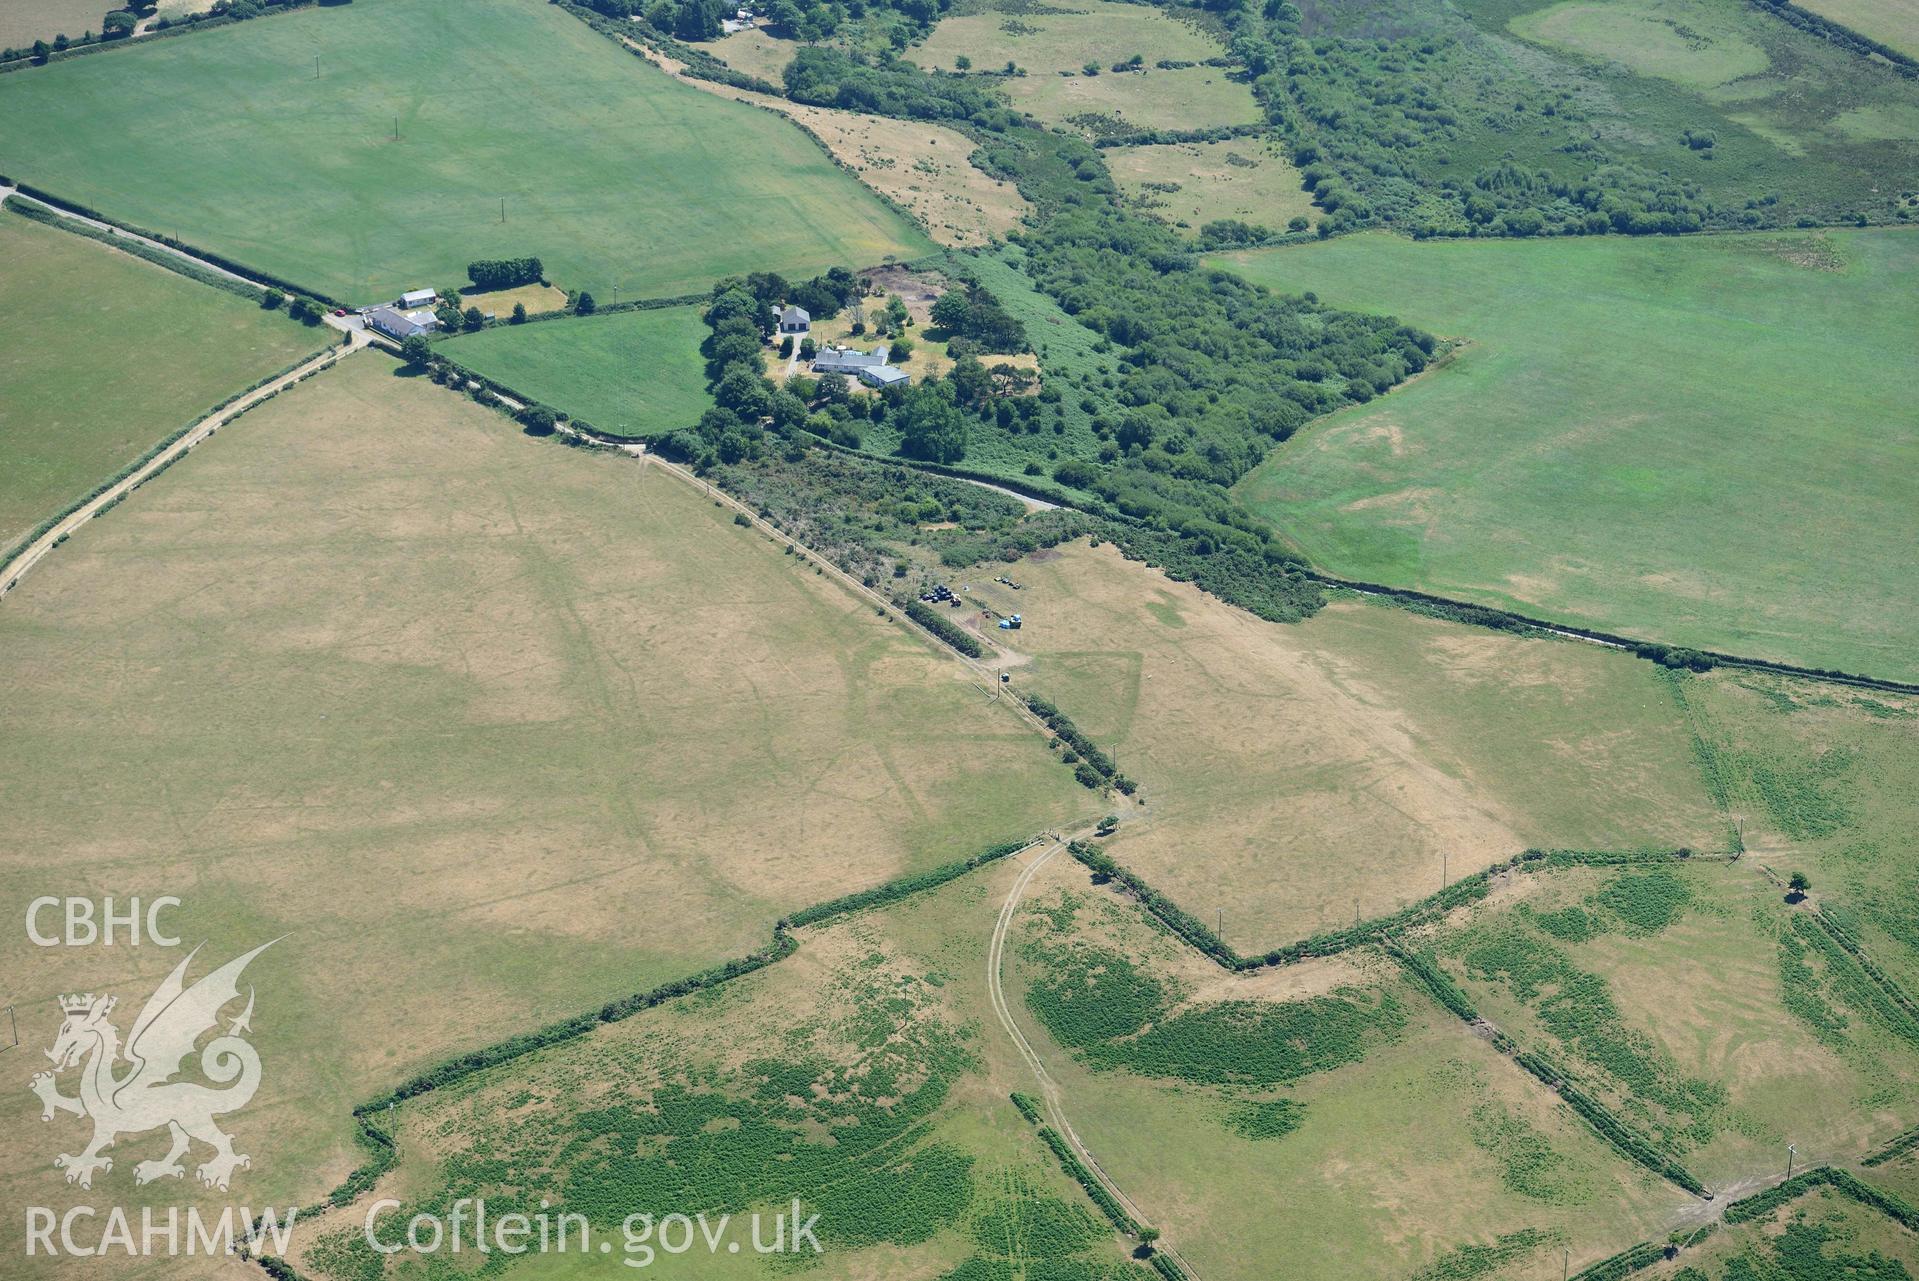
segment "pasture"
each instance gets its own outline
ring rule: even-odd
[[[1184,129],[1258,121],[1260,113],[1248,87],[1228,78],[1228,68],[1196,65],[1160,70],[1156,62],[1201,63],[1224,52],[1216,38],[1153,7],[1088,0],[1067,10],[1020,13],[987,12],[944,18],[927,40],[906,55],[924,67],[952,70],[959,56],[969,57],[975,71],[999,71],[1009,60],[1026,73],[998,80],[1016,106],[1052,126],[1076,127],[1095,136],[1141,129]],[[1139,55],[1142,69],[1122,72],[1111,69]],[[1085,72],[1087,63],[1097,67],[1097,75]]]
[[[1381,234],[1223,258],[1217,263],[1282,292],[1316,291],[1328,304],[1386,313],[1465,344],[1451,360],[1384,398],[1313,422],[1239,483],[1241,498],[1324,570],[1360,579],[1416,588],[1675,643],[1909,680],[1919,675],[1919,631],[1905,602],[1919,587],[1919,563],[1903,553],[1919,536],[1908,478],[1919,463],[1919,428],[1906,408],[1919,398],[1919,366],[1885,358],[1919,322],[1919,299],[1906,284],[1919,267],[1919,235],[1889,230],[1772,233],[1707,237],[1415,243]]]
[[[449,358],[502,385],[614,434],[647,435],[692,426],[711,404],[699,346],[708,333],[697,306],[686,306],[570,318],[517,326],[498,326],[454,339],[440,348]]]
[[[1919,1271],[1919,1237],[1884,1214],[1828,1188],[1818,1188],[1756,1219],[1701,1234],[1670,1260],[1661,1260],[1636,1275],[1650,1281],[1745,1281],[1749,1278],[1776,1277],[1791,1281],[1819,1281],[1822,1277],[1899,1278]]]
[[[9,818],[0,863],[0,898],[22,904],[38,894],[180,895],[177,931],[213,959],[286,935],[252,970],[265,1085],[236,1134],[257,1162],[243,1177],[252,1205],[321,1195],[359,1162],[348,1109],[427,1065],[762,947],[782,913],[1085,816],[1089,800],[1027,726],[985,701],[959,668],[665,473],[527,438],[505,419],[363,352],[235,421],[24,579],[0,612],[0,644],[14,673],[0,763]],[[136,1003],[177,957],[117,947],[37,952],[16,927],[0,943],[23,1042],[51,1044],[60,992],[112,989]],[[22,1087],[0,1097],[0,1197],[32,1205],[64,1192],[37,1103]],[[130,1173],[116,1166],[107,1195],[134,1205]],[[164,1181],[139,1194],[171,1205],[186,1193]],[[0,1249],[18,1248],[18,1220],[0,1228]]]
[[[800,931],[796,954],[728,986],[680,999],[405,1104],[397,1113],[403,1165],[381,1190],[409,1200],[403,1216],[465,1195],[562,1201],[618,1240],[619,1220],[641,1203],[716,1217],[782,1208],[795,1196],[820,1217],[821,1275],[927,1281],[946,1276],[1068,1275],[1088,1281],[1144,1281],[1125,1261],[1125,1247],[1007,1099],[1009,1091],[1032,1089],[1022,1062],[999,1034],[984,991],[984,963],[997,909],[1017,867],[990,868],[885,908]],[[304,1275],[327,1281],[382,1275],[359,1237],[364,1201],[309,1234],[294,1260]],[[705,1278],[766,1277],[769,1262],[695,1251],[654,1261],[663,1276]],[[527,1259],[512,1275],[545,1278],[603,1275],[608,1262],[576,1255]]]
[[[276,313],[91,240],[0,210],[0,443],[9,461],[0,471],[0,553],[163,439],[229,396],[328,344],[329,331],[308,329]]]
[[[1576,1270],[1658,1230],[1678,1199],[1594,1137],[1566,1108],[1373,954],[1352,954],[1247,977],[1229,977],[1147,927],[1136,906],[1086,880],[1085,868],[1063,864],[1036,884],[1021,921],[1009,993],[1024,987],[1022,1016],[1062,1090],[1073,1125],[1103,1166],[1203,1276],[1234,1281],[1290,1276],[1396,1279],[1494,1275],[1531,1278],[1559,1271],[1562,1248]],[[1045,994],[1077,989],[1083,1016],[1122,1038],[1167,1002],[1179,1012],[1140,1038],[1163,1050],[1160,1063],[1125,1065],[1095,1040],[1069,1050],[1046,1025],[1060,1024]],[[1463,1271],[1464,1260],[1491,1252],[1493,1266]]]
[[[435,281],[460,278],[472,259],[539,255],[554,283],[611,301],[691,292],[730,272],[770,267],[797,272],[924,253],[929,242],[901,216],[876,201],[786,121],[681,84],[556,8],[531,1],[390,0],[377,4],[326,6],[0,77],[0,169],[119,219],[165,232],[323,293],[362,303]]]
[[[1109,854],[1250,954],[1392,910],[1528,847],[1724,846],[1730,835],[1699,780],[1679,708],[1650,665],[1598,649],[1483,632],[1366,604],[1336,603],[1301,625],[1269,624],[1117,554],[1080,542],[1006,566],[987,564],[952,576],[972,600],[1025,618],[1022,630],[989,634],[1032,660],[1014,671],[1014,689],[1035,691],[1057,704],[1139,784],[1148,804],[1105,843]],[[1002,572],[1022,585],[1017,592],[988,580]]]
[[[1526,1047],[1564,1063],[1572,1078],[1714,1190],[1770,1170],[1788,1142],[1797,1146],[1801,1164],[1848,1163],[1910,1127],[1908,1102],[1919,1083],[1919,1022],[1882,1018],[1859,970],[1824,949],[1806,907],[1789,907],[1778,888],[1748,863],[1644,870],[1539,872],[1524,875],[1473,911],[1470,925],[1442,937],[1439,956],[1485,1017]]]
[[[1725,796],[1730,813],[1743,824],[1747,849],[1782,877],[1801,871],[1811,876],[1819,904],[1866,943],[1868,952],[1911,991],[1919,991],[1919,926],[1910,905],[1919,901],[1919,861],[1909,837],[1919,822],[1919,699],[1784,680],[1753,673],[1718,672],[1678,682],[1692,722],[1700,737],[1710,785]]]
[[[1195,229],[1213,220],[1234,219],[1282,231],[1294,216],[1313,217],[1317,213],[1297,171],[1276,143],[1255,138],[1201,143],[1164,144],[1107,149],[1102,155],[1116,182],[1149,212],[1166,221]]]

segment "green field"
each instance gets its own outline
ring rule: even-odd
[[[325,345],[330,335],[90,240],[0,210],[0,445],[8,459],[0,474],[0,550],[8,549],[34,526],[76,501],[156,443],[234,393]]]
[[[0,171],[138,225],[165,232],[316,290],[359,303],[393,296],[401,289],[459,279],[474,258],[538,255],[561,287],[591,290],[604,301],[695,291],[721,275],[750,268],[802,272],[923,252],[931,245],[784,120],[678,83],[559,10],[532,0],[359,0],[0,77]]]
[[[1891,358],[1919,322],[1919,236],[1892,230],[1714,237],[1415,243],[1379,234],[1228,258],[1219,263],[1280,291],[1316,291],[1330,304],[1387,313],[1467,344],[1452,361],[1381,400],[1321,420],[1281,447],[1239,485],[1242,498],[1324,569],[1360,579],[1416,587],[1681,644],[1900,678],[1919,676],[1919,619],[1906,604],[1919,586],[1919,515],[1909,480],[1919,463],[1919,364]]]
[[[236,420],[27,575],[0,610],[0,646],[12,674],[0,754],[8,827],[0,858],[0,900],[20,904],[43,892],[182,897],[181,936],[223,958],[287,933],[256,966],[264,1087],[237,1135],[258,1160],[243,1194],[309,1203],[357,1165],[349,1108],[430,1063],[762,947],[781,914],[1088,815],[1089,798],[1025,725],[981,697],[960,668],[666,473],[528,438],[509,421],[365,351]],[[35,950],[19,928],[0,936],[1,1004],[16,1004],[22,1042],[51,1045],[63,991],[152,989],[176,957],[121,947]],[[0,1197],[17,1206],[62,1191],[53,1142],[24,1081],[0,1099]],[[182,1187],[161,1182],[141,1195],[176,1201]],[[15,1249],[18,1219],[0,1225],[0,1250]],[[106,1196],[134,1194],[118,1168]]]
[[[1316,212],[1299,174],[1276,143],[1258,138],[1218,142],[1153,145],[1109,149],[1103,156],[1115,180],[1148,211],[1166,221],[1194,228],[1218,219],[1235,219],[1281,231],[1294,216],[1312,217]]]
[[[1849,27],[1911,57],[1919,58],[1919,0],[1807,0],[1803,7]]]
[[[517,326],[500,326],[462,337],[439,349],[473,371],[608,432],[625,435],[658,434],[693,424],[710,405],[699,348],[708,333],[697,307],[674,307]]]

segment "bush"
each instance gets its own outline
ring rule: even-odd
[[[483,291],[507,288],[539,282],[544,276],[543,265],[537,256],[509,259],[476,261],[469,264],[466,273],[476,288]]]

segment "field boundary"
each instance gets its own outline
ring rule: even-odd
[[[1689,850],[1590,851],[1530,849],[1458,879],[1442,889],[1397,910],[1337,930],[1327,931],[1252,955],[1241,954],[1173,900],[1095,846],[1081,840],[1069,846],[1069,853],[1093,872],[1122,884],[1152,915],[1187,944],[1227,970],[1242,973],[1283,966],[1383,942],[1396,932],[1425,924],[1487,897],[1494,877],[1512,871],[1533,871],[1585,866],[1631,866],[1695,862],[1722,863],[1736,862],[1737,854],[1699,854]]]
[[[202,249],[181,240],[106,216],[98,210],[66,199],[27,182],[0,173],[0,185],[11,185],[18,196],[48,207],[65,216],[90,221],[101,228],[136,238],[162,250],[175,253],[217,273],[262,290],[271,288],[295,295],[308,297],[331,306],[342,306],[338,299],[269,273],[262,272],[216,253]]]
[[[1915,1126],[1890,1140],[1861,1159],[1860,1163],[1863,1168],[1875,1168],[1887,1164],[1919,1149],[1919,1126]]]
[[[1870,1209],[1876,1210],[1910,1231],[1919,1232],[1919,1212],[1898,1197],[1864,1183],[1846,1171],[1832,1166],[1818,1166],[1783,1180],[1774,1186],[1726,1204],[1719,1219],[1725,1224],[1737,1225],[1756,1220],[1821,1187],[1829,1188]],[[1676,1258],[1683,1250],[1711,1236],[1720,1224],[1711,1223],[1691,1232],[1676,1231],[1665,1237],[1642,1242],[1589,1266],[1573,1276],[1572,1281],[1620,1281],[1657,1263]]]
[[[1614,1111],[1579,1087],[1565,1069],[1541,1052],[1527,1050],[1481,1015],[1464,992],[1431,962],[1390,942],[1384,949],[1415,982],[1418,987],[1477,1034],[1484,1036],[1492,1047],[1558,1095],[1598,1135],[1624,1157],[1707,1202],[1714,1198],[1702,1182],[1668,1153],[1620,1119]]]
[[[454,1056],[418,1073],[353,1109],[357,1140],[370,1157],[320,1200],[318,1208],[339,1209],[369,1191],[399,1160],[399,1148],[391,1132],[377,1124],[375,1118],[390,1112],[397,1104],[451,1086],[479,1074],[695,992],[716,988],[776,964],[800,950],[793,929],[834,921],[869,908],[888,905],[951,882],[975,870],[1060,839],[1046,831],[1022,841],[990,846],[981,853],[799,910],[775,921],[768,947],[627,996],[607,1001],[597,1009]],[[259,1255],[252,1260],[280,1281],[296,1281],[300,1274],[281,1258]]]
[[[0,207],[31,222],[117,250],[185,278],[259,304],[265,296],[264,289],[230,272],[225,272],[183,253],[160,246],[138,237],[120,235],[91,221],[55,208],[26,195],[10,193],[0,203]]]
[[[332,366],[341,357],[359,349],[359,345],[330,344],[229,397],[157,443],[88,494],[42,522],[0,558],[0,600],[4,600],[27,571],[89,521],[110,511],[146,482],[160,474],[220,428],[285,389]]]

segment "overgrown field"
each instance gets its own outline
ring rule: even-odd
[[[1103,156],[1116,182],[1146,210],[1163,219],[1196,230],[1210,221],[1230,219],[1282,231],[1293,218],[1315,216],[1311,196],[1302,188],[1300,175],[1274,140],[1236,139],[1227,141],[1136,146],[1107,149]]]
[[[0,553],[154,445],[230,395],[325,346],[330,335],[106,246],[0,210],[0,444],[7,462],[0,470]]]
[[[1017,975],[1026,991],[1023,1015],[1046,1032],[1040,1049],[1064,1089],[1073,1123],[1102,1165],[1149,1215],[1164,1217],[1181,1252],[1204,1277],[1263,1279],[1282,1275],[1371,1278],[1537,1277],[1568,1251],[1575,1269],[1642,1237],[1664,1221],[1675,1197],[1596,1138],[1570,1111],[1399,976],[1389,962],[1370,954],[1319,961],[1246,979],[1231,979],[1146,927],[1136,908],[1086,880],[1083,868],[1048,869],[1018,927]]]
[[[767,945],[776,917],[1086,815],[1088,794],[1052,762],[1031,729],[988,703],[948,662],[668,475],[525,437],[515,425],[365,352],[238,420],[35,569],[0,610],[0,644],[13,674],[0,760],[8,818],[0,897],[22,905],[39,893],[182,897],[171,924],[212,963],[286,934],[250,971],[266,1082],[235,1133],[257,1164],[241,1175],[251,1205],[315,1197],[360,1161],[349,1139],[351,1106],[456,1052],[524,1032]],[[150,992],[178,956],[148,948],[33,949],[17,923],[0,944],[27,1056],[53,1043],[62,991]],[[0,1097],[0,1196],[35,1205],[64,1190],[49,1156],[79,1130],[42,1125],[23,1081]],[[120,1151],[102,1195],[132,1197],[131,1156]],[[164,1180],[141,1194],[174,1203],[183,1189]],[[0,1248],[19,1249],[16,1218],[0,1228]]]
[[[836,168],[810,140],[774,116],[681,85],[558,9],[530,1],[389,0],[322,7],[0,77],[0,172],[348,301],[369,302],[411,287],[459,279],[472,259],[538,255],[555,283],[609,300],[690,292],[727,273],[772,265],[796,270],[924,252],[925,237]]]
[[[636,435],[692,425],[711,404],[699,349],[708,332],[695,306],[655,309],[492,328],[461,337],[438,348],[444,355],[479,374],[614,434]]]
[[[1439,942],[1439,959],[1483,1014],[1525,1049],[1543,1056],[1654,1148],[1679,1162],[1710,1188],[1722,1188],[1767,1166],[1790,1142],[1802,1163],[1847,1163],[1910,1127],[1910,1102],[1919,1083],[1919,1021],[1889,1005],[1863,969],[1828,941],[1806,905],[1794,906],[1750,864],[1527,873]]]
[[[1649,1281],[1753,1281],[1758,1278],[1776,1278],[1780,1281],[1840,1281],[1843,1277],[1871,1281],[1906,1281],[1919,1273],[1919,1237],[1881,1213],[1830,1189],[1821,1187],[1755,1219],[1701,1233],[1674,1260],[1657,1262],[1639,1275]]]
[[[676,1001],[402,1106],[395,1125],[404,1164],[391,1182],[409,1202],[383,1225],[473,1194],[492,1207],[536,1209],[541,1197],[587,1218],[619,1246],[621,1220],[644,1205],[666,1212],[734,1214],[743,1240],[749,1212],[785,1210],[794,1198],[819,1219],[817,1274],[836,1277],[1005,1279],[1051,1275],[1081,1281],[1145,1281],[1147,1274],[1009,1101],[1010,1091],[1030,1088],[1021,1062],[993,1024],[984,989],[985,956],[996,910],[1013,868],[984,871],[885,909],[803,931],[796,955],[726,987]],[[364,1203],[309,1238],[296,1259],[304,1274],[323,1281],[359,1281],[384,1275],[359,1234]],[[664,1276],[767,1276],[769,1260],[708,1255],[698,1246],[688,1255],[653,1260]],[[598,1275],[607,1261],[549,1254],[511,1275]]]
[[[1100,547],[1079,542],[1008,566],[991,563],[952,576],[971,602],[1024,616],[1019,632],[998,631],[993,617],[953,611],[1034,660],[1014,673],[1013,689],[1039,693],[1061,708],[1139,784],[1147,806],[1104,845],[1110,855],[1250,954],[1392,910],[1530,846],[1611,849],[1641,846],[1722,848],[1731,835],[1700,784],[1680,708],[1649,664],[1592,648],[1477,631],[1371,605],[1340,602],[1297,626],[1271,625]],[[1003,573],[1022,586],[1017,592],[988,580]]]
[[[1087,0],[1070,8],[976,13],[942,19],[932,36],[908,55],[924,67],[952,70],[962,55],[976,72],[1002,73],[1010,61],[1023,73],[997,79],[1017,107],[1047,123],[1102,137],[1157,130],[1185,130],[1258,121],[1260,112],[1247,86],[1229,77],[1229,67],[1200,65],[1225,53],[1215,36],[1151,6]]]
[[[1696,238],[1417,243],[1377,235],[1231,257],[1232,268],[1278,290],[1315,290],[1332,304],[1386,312],[1468,344],[1451,362],[1384,399],[1319,420],[1272,454],[1238,492],[1324,569],[1362,579],[1417,587],[1666,641],[1904,679],[1919,677],[1914,613],[1903,604],[1919,586],[1919,563],[1903,553],[1919,536],[1907,478],[1919,463],[1919,430],[1907,408],[1919,395],[1919,366],[1885,358],[1919,322],[1919,304],[1907,283],[1919,267],[1919,236],[1898,231],[1826,232]]]
[[[1381,220],[1417,233],[1528,236],[1548,232],[1665,232],[1914,217],[1910,177],[1919,151],[1919,84],[1841,32],[1825,38],[1763,5],[1687,0],[1370,0],[1359,3],[1228,11],[1224,18],[1254,55],[1269,116],[1287,132],[1336,227]]]
[[[1919,992],[1919,857],[1911,839],[1919,814],[1919,700],[1769,678],[1754,674],[1723,672],[1680,681],[1680,688],[1699,734],[1710,786],[1720,792],[1742,824],[1752,855],[1784,877],[1798,871],[1811,876],[1816,900],[1843,929],[1860,937],[1866,951],[1910,992]]]

